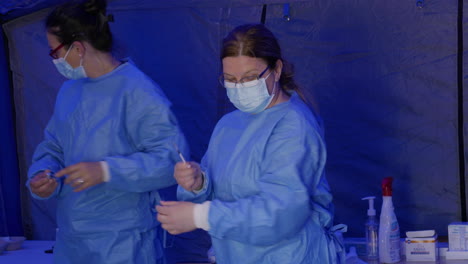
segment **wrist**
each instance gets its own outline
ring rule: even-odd
[[[204,185],[204,174],[202,171],[199,177],[199,185],[198,183],[196,188],[194,188],[194,191],[198,191],[197,192],[202,190]]]

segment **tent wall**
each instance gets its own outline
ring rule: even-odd
[[[14,130],[13,110],[13,106],[10,81],[8,62],[6,56],[1,56],[0,61],[0,147],[0,224],[0,236],[19,235],[23,234],[21,215],[21,206],[19,192],[19,185],[18,160],[16,149]],[[0,30],[0,54],[5,54],[6,48],[3,30]]]
[[[109,8],[116,18],[111,27],[117,40],[116,54],[121,57],[129,57],[161,86],[173,104],[174,109],[192,149],[192,159],[199,160],[206,149],[211,132],[218,119],[225,113],[233,109],[217,79],[221,71],[219,48],[222,37],[235,26],[245,23],[260,23],[263,3],[267,3],[266,24],[280,40],[285,58],[296,65],[296,78],[309,98],[314,101],[324,120],[328,154],[327,176],[335,198],[336,214],[335,222],[349,224],[349,236],[363,236],[367,204],[360,198],[371,195],[377,196],[377,209],[381,204],[380,180],[387,176],[394,176],[394,203],[402,231],[425,229],[435,229],[442,235],[447,234],[447,223],[462,220],[459,169],[459,157],[458,124],[457,51],[459,43],[457,37],[458,0],[425,0],[423,8],[418,8],[415,1],[322,0],[306,1],[143,1],[119,0],[110,2]],[[43,26],[45,16],[51,10],[44,10],[12,21],[4,25],[10,45],[10,60],[14,78],[15,105],[17,116],[16,124],[22,183],[26,180],[26,174],[34,149],[43,137],[42,131],[50,117],[56,94],[64,79],[58,74],[47,54],[48,48]],[[23,188],[23,200],[31,211],[24,213],[29,235],[36,239],[53,239],[55,220],[54,201],[29,201],[27,191]],[[284,20],[284,4],[289,4],[291,21]],[[466,92],[467,80],[464,76],[463,88]],[[466,128],[466,99],[464,99],[465,123]],[[467,75],[466,65],[462,74]],[[468,50],[465,43],[464,54]]]

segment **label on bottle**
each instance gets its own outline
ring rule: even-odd
[[[395,217],[391,223],[390,227],[387,231],[383,233],[383,237],[380,238],[380,242],[381,242],[379,246],[380,260],[383,263],[395,263],[400,261],[400,235],[398,222],[397,222]]]

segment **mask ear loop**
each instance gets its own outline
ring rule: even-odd
[[[267,87],[267,92],[271,95],[269,96],[273,96],[275,95],[274,91],[275,93],[276,83],[276,77],[275,79],[274,86],[270,94],[270,90],[269,92]],[[270,71],[270,72],[267,76],[263,78],[266,86],[267,86],[266,83],[266,81],[271,75],[274,71]]]
[[[275,94],[275,89],[277,93],[277,84],[279,81],[280,80],[276,80],[276,76],[274,82],[274,87],[273,87],[271,96],[275,96],[276,92]]]
[[[62,58],[65,60],[71,50],[73,46],[73,44],[71,44],[71,45],[67,51],[64,57]]]
[[[271,96],[273,97],[275,97],[275,93],[276,94],[275,91],[275,89],[277,93],[278,91],[277,84],[279,81],[278,79],[277,81],[275,77],[274,83],[274,87],[273,87]],[[278,93],[278,97],[277,95],[276,98],[274,98],[275,104],[277,100],[278,100],[279,96],[279,95]]]

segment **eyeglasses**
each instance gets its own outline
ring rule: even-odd
[[[57,59],[58,57],[57,53],[64,45],[62,42],[59,46],[54,49],[51,49],[49,53],[49,57],[50,55],[53,59]]]
[[[234,81],[225,77],[224,74],[219,77],[219,81],[222,86],[226,88],[233,88],[238,87],[237,85],[238,83],[241,88],[245,88],[252,87],[258,84],[259,80],[263,75],[269,68],[269,66],[258,75],[247,76],[242,78],[238,81]]]

